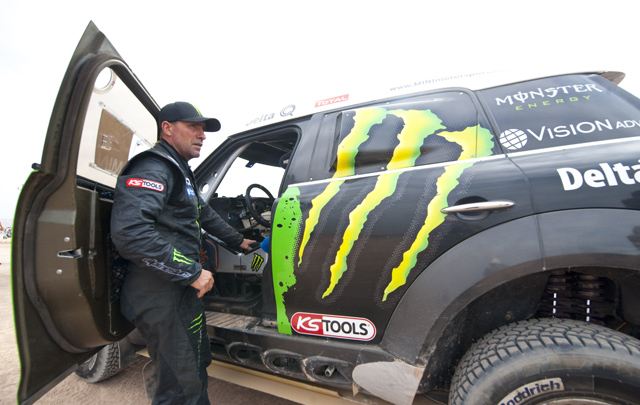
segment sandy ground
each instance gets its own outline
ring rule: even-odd
[[[128,366],[125,370],[110,379],[97,384],[87,384],[73,373],[38,401],[38,404],[150,404],[145,392],[142,379],[142,369],[147,359],[141,359]],[[0,358],[2,362],[0,369],[0,404],[15,404],[20,370],[15,337],[11,296],[10,263],[10,241],[0,239]],[[290,405],[294,402],[209,377],[209,397],[212,403],[233,404],[250,404]]]

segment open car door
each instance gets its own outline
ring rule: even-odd
[[[133,328],[120,314],[118,302],[122,266],[110,250],[108,234],[113,193],[118,173],[131,156],[152,146],[157,138],[156,118],[160,109],[105,36],[90,22],[74,53],[61,85],[48,128],[41,164],[36,166],[24,186],[17,206],[12,250],[14,315],[21,367],[21,378],[18,393],[18,403],[32,403],[72,372],[103,345],[122,339]]]

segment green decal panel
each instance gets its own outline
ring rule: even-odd
[[[369,137],[369,130],[373,125],[381,123],[387,114],[387,110],[380,108],[374,108],[357,112],[354,118],[355,122],[354,128],[343,140],[338,146],[337,155],[337,169],[333,177],[336,179],[353,175],[355,166],[355,158],[361,144],[365,142]],[[339,180],[330,183],[324,191],[312,201],[312,207],[307,218],[302,242],[300,247],[299,258],[299,264],[302,264],[303,253],[311,234],[315,227],[323,207],[337,194],[344,180]]]
[[[417,255],[428,247],[428,238],[432,231],[444,222],[446,214],[439,212],[448,205],[447,198],[451,191],[458,185],[458,181],[464,170],[473,165],[473,163],[450,165],[445,169],[445,173],[437,180],[437,194],[428,205],[428,213],[424,223],[410,249],[404,253],[402,263],[392,271],[392,279],[384,291],[383,302],[387,299],[388,294],[405,284],[410,271],[415,265],[417,261]],[[451,142],[455,142],[462,146],[462,152],[458,160],[466,160],[472,158],[476,152],[478,157],[490,156],[493,145],[493,137],[488,130],[478,127],[472,127],[460,132],[442,132],[438,134]]]
[[[294,260],[297,243],[300,237],[301,215],[300,203],[298,198],[300,193],[299,188],[288,188],[278,203],[273,223],[272,236],[272,248],[273,252],[272,260],[274,290],[277,312],[278,332],[285,334],[292,334],[291,326],[287,316],[284,295],[297,282],[294,273]]]
[[[347,257],[360,234],[369,213],[385,199],[394,193],[401,172],[397,172],[379,176],[374,189],[349,215],[350,222],[343,236],[343,241],[338,252],[334,263],[330,269],[331,277],[329,286],[323,295],[323,299],[333,292],[342,275],[347,269]],[[420,148],[426,137],[432,134],[439,129],[444,129],[439,118],[429,111],[421,111],[413,110],[409,111],[396,110],[387,112],[403,119],[406,125],[398,136],[399,143],[395,150],[392,158],[386,168],[390,170],[413,166],[416,159],[420,154]]]
[[[472,179],[488,167],[474,159],[491,156],[498,151],[492,132],[480,124],[477,111],[466,95],[453,91],[440,98],[431,98],[421,101],[437,108],[367,108],[344,113],[332,168],[336,171],[328,182],[314,182],[287,189],[277,206],[272,233],[273,278],[279,333],[292,334],[293,330],[289,317],[298,312],[344,314],[354,316],[365,315],[375,323],[383,325],[409,283],[461,233],[451,236],[453,227],[466,226],[448,218],[440,210],[474,192]],[[379,311],[367,313],[374,302]],[[460,100],[468,103],[460,108]]]

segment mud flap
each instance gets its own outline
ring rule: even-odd
[[[353,380],[356,385],[372,394],[396,405],[411,405],[413,401],[424,371],[424,367],[415,367],[398,360],[394,362],[374,362],[361,364],[355,367],[352,374]]]

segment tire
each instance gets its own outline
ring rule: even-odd
[[[119,361],[119,348],[118,343],[113,343],[106,346],[89,359],[80,365],[75,372],[79,377],[89,383],[96,383],[107,379],[120,372]]]
[[[640,404],[640,341],[629,336],[604,327],[578,321],[555,319],[541,319],[520,322],[503,327],[487,335],[470,349],[461,361],[453,377],[449,399],[449,405],[470,405],[481,404],[514,405],[549,404],[560,405],[593,404]]]

